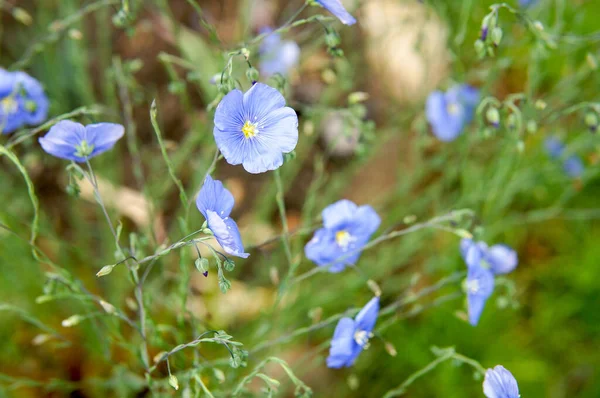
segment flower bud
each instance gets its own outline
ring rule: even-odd
[[[336,31],[334,30],[328,30],[326,33],[325,37],[325,41],[328,47],[331,48],[336,48],[340,45],[341,41],[340,37]]]
[[[98,272],[97,272],[96,276],[99,277],[105,276],[111,273],[114,267],[114,265],[106,265]]]
[[[176,390],[180,389],[179,388],[178,380],[176,376],[174,375],[170,375],[169,378],[169,385],[175,389]]]
[[[397,353],[397,351],[392,343],[388,342],[386,342],[385,345],[385,349],[390,356],[395,357],[396,357]]]
[[[103,300],[100,300],[99,303],[102,307],[106,313],[110,314],[114,314],[116,312],[116,308],[111,304]]]
[[[369,97],[369,94],[365,92],[352,92],[348,97],[348,103],[351,104],[355,104],[366,101]]]
[[[200,272],[206,277],[208,276],[209,264],[209,260],[205,258],[199,258],[195,260],[195,266],[199,272]]]
[[[246,70],[246,76],[249,81],[253,83],[259,80],[259,72],[256,68],[252,67],[251,67]]]
[[[234,261],[229,258],[226,258],[224,262],[224,267],[226,271],[230,272],[234,270],[235,266],[235,265]]]
[[[498,127],[499,126],[500,116],[498,109],[495,107],[491,107],[487,109],[486,114],[486,118],[489,123],[496,127]]]
[[[19,7],[14,7],[12,10],[12,14],[15,19],[25,25],[31,25],[31,24],[33,20],[30,14],[25,10]]]
[[[526,129],[528,133],[533,134],[537,132],[537,123],[533,120],[529,120],[526,125]]]
[[[598,116],[596,113],[592,112],[588,112],[585,116],[585,123],[586,125],[590,130],[594,132],[597,130],[598,124]]]
[[[500,43],[502,39],[503,33],[502,29],[500,27],[496,27],[492,30],[491,37],[492,41],[494,45],[498,46]]]
[[[84,318],[80,315],[74,315],[62,321],[62,326],[65,327],[65,328],[74,326],[80,323]]]
[[[535,108],[539,110],[544,110],[547,106],[546,102],[540,99],[538,99],[535,103]]]
[[[250,57],[250,51],[246,48],[242,48],[240,51],[240,52],[244,57],[247,61]]]
[[[486,53],[485,46],[484,42],[481,40],[479,39],[475,41],[474,45],[477,56],[481,58],[485,57]]]

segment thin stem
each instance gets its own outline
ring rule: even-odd
[[[94,190],[94,194],[97,202],[101,208],[105,218],[109,226],[111,232],[113,236],[115,242],[118,249],[123,253],[122,249],[121,249],[118,237],[106,208],[102,199],[99,189],[98,182],[88,158],[86,156],[86,163],[88,170],[89,174],[85,174],[89,181],[92,185]]]

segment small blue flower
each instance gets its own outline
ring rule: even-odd
[[[351,367],[362,350],[368,348],[369,339],[373,336],[372,331],[376,322],[379,310],[379,297],[373,297],[357,315],[354,320],[347,317],[340,319],[336,327],[331,343],[330,352],[327,361],[327,366],[331,368]]]
[[[566,158],[563,162],[563,168],[565,172],[569,177],[573,178],[577,178],[581,176],[585,170],[585,167],[580,157],[576,155],[571,155]],[[558,138],[554,137],[548,137],[544,143],[545,148],[551,158],[558,159],[562,158],[565,153],[565,145]]]
[[[452,141],[458,137],[466,126],[473,119],[475,108],[479,99],[479,94],[478,90],[468,85],[464,84],[462,85],[454,86],[445,93],[439,91],[435,91],[429,95],[426,104],[426,116],[432,128],[433,133],[439,140],[447,142]]]
[[[500,365],[496,365],[493,369],[488,369],[486,372],[483,384],[483,389],[484,395],[488,398],[519,398],[520,396],[517,382],[512,373]]]
[[[539,1],[537,0],[519,0],[519,5],[522,7],[526,8],[535,4]]]
[[[206,219],[208,227],[214,235],[217,241],[221,246],[225,252],[231,255],[243,258],[247,258],[249,254],[244,252],[243,245],[238,227],[235,221],[229,217],[234,204],[234,200],[233,196],[223,185],[220,181],[215,181],[209,176],[207,176],[196,200],[197,207]]]
[[[316,0],[317,3],[330,12],[340,20],[343,24],[348,25],[352,25],[356,23],[356,19],[348,12],[342,4],[340,0]]]
[[[261,45],[260,50],[260,63],[259,67],[262,74],[266,76],[270,76],[276,74],[287,76],[290,70],[294,68],[298,64],[300,56],[300,48],[296,42],[292,41],[282,41],[280,35],[272,32],[272,28],[265,28],[260,33],[268,33]]]
[[[305,256],[319,266],[327,266],[329,272],[335,273],[344,270],[346,266],[355,264],[361,255],[360,248],[368,242],[371,236],[378,228],[381,222],[380,218],[372,207],[367,205],[359,207],[349,200],[341,200],[323,209],[322,215],[324,227],[316,231],[313,237],[305,247]]]
[[[90,124],[86,126],[72,121],[64,120],[54,125],[45,136],[40,138],[39,141],[44,151],[56,157],[81,163],[113,148],[115,144],[124,134],[124,128],[121,124],[107,123]]]
[[[215,126],[213,131],[217,146],[227,161],[233,165],[242,164],[245,170],[251,173],[260,173],[279,168],[283,163],[283,154],[293,151],[298,141],[298,119],[294,109],[285,106],[285,99],[276,89],[261,83],[256,83],[244,94],[239,90],[233,90],[226,95],[217,107],[214,119]]]
[[[469,321],[473,326],[477,325],[487,300],[493,292],[495,275],[506,274],[511,272],[518,266],[518,258],[517,254],[513,249],[506,245],[500,244],[489,247],[483,242],[476,242],[470,239],[463,239],[460,244],[461,254],[468,268],[467,277],[465,285],[467,296],[467,300]]]
[[[572,155],[567,158],[563,163],[563,167],[567,175],[573,178],[577,178],[581,176],[585,170],[584,164],[580,157],[576,156],[577,155]]]
[[[25,72],[8,72],[0,67],[0,132],[5,134],[10,133],[25,125],[36,125],[41,123],[46,119],[49,105],[47,98],[40,83]]]

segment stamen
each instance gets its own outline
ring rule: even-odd
[[[346,249],[351,242],[354,238],[352,236],[348,231],[344,230],[339,230],[341,231],[337,231],[335,236],[336,242],[339,246],[345,249]]]
[[[245,137],[248,138],[254,137],[258,132],[257,125],[248,121],[246,121],[246,122],[242,128],[242,131]]]

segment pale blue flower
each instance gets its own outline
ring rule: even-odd
[[[107,123],[90,124],[86,126],[72,121],[64,120],[54,125],[45,136],[40,138],[39,141],[44,151],[56,157],[81,163],[113,148],[115,144],[124,134],[124,128],[121,124]]]
[[[48,100],[40,83],[26,73],[20,71],[14,72],[10,72],[0,68],[0,132],[5,134],[10,133],[26,125],[36,125],[41,123],[46,119],[49,105]]]
[[[348,200],[341,200],[323,209],[322,215],[324,227],[316,231],[313,237],[305,247],[305,256],[319,266],[327,266],[328,271],[334,273],[343,271],[346,266],[356,264],[361,254],[360,248],[368,242],[371,236],[378,228],[381,222],[380,218],[372,207],[367,205],[360,207]]]
[[[585,169],[584,163],[580,157],[576,155],[569,155],[563,162],[563,169],[568,176],[572,178],[578,178],[584,173]],[[551,158],[558,159],[563,158],[565,154],[565,146],[562,141],[555,137],[548,137],[544,143],[545,148]]]
[[[562,154],[564,150],[565,146],[564,145],[558,138],[554,137],[548,137],[544,142],[544,146],[549,155],[553,158],[559,158]]]
[[[296,146],[298,139],[298,119],[295,111],[291,108],[286,106],[285,98],[276,89],[261,83],[256,83],[244,94],[239,90],[233,90],[226,95],[217,107],[214,119],[215,126],[213,131],[217,146],[227,161],[233,165],[242,164],[245,170],[251,173],[260,173],[276,169],[283,164],[283,154],[292,152]]]
[[[435,91],[429,95],[426,104],[426,116],[428,121],[432,128],[433,133],[439,140],[447,142],[452,141],[460,135],[467,124],[471,122],[479,99],[479,94],[478,90],[468,85],[464,84],[462,85],[454,86],[445,93],[440,91]]]
[[[354,320],[347,317],[341,318],[336,327],[331,343],[330,352],[327,361],[328,368],[339,368],[352,366],[360,353],[368,347],[369,339],[373,336],[372,331],[376,322],[379,310],[379,297],[373,297],[357,315]]]
[[[239,230],[235,221],[229,217],[234,205],[234,200],[233,196],[223,185],[220,181],[214,180],[208,175],[197,197],[196,202],[197,207],[206,219],[208,228],[212,231],[217,241],[221,246],[225,252],[231,255],[243,258],[247,258],[249,254],[245,253]]]
[[[356,19],[348,12],[342,4],[340,0],[316,0],[316,2],[326,9],[339,19],[343,24],[348,25],[352,25],[356,23]]]
[[[282,41],[280,34],[272,33],[272,28],[265,28],[260,33],[268,33],[261,45],[260,50],[260,61],[259,68],[261,73],[267,77],[276,74],[287,76],[290,70],[297,66],[300,58],[300,48],[296,42],[292,41]]]
[[[476,242],[470,239],[462,239],[460,246],[461,254],[468,268],[465,286],[467,297],[467,301],[469,322],[474,326],[477,325],[487,300],[493,292],[495,275],[506,274],[511,272],[518,266],[518,257],[516,251],[506,245],[500,244],[489,247],[483,242]]]
[[[520,396],[517,382],[512,373],[500,365],[496,365],[493,369],[488,369],[486,372],[483,384],[483,389],[484,395],[488,398],[519,398]]]

